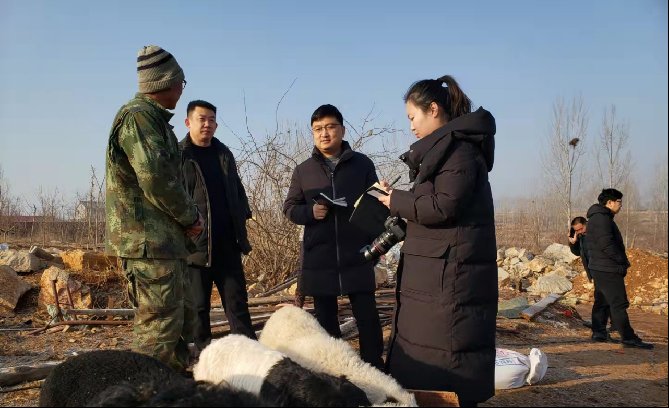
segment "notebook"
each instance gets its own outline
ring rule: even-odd
[[[357,226],[369,234],[376,237],[385,231],[384,222],[390,215],[390,210],[376,198],[389,195],[377,182],[366,190],[356,201],[354,205],[354,210],[348,221]]]
[[[315,197],[313,200],[316,204],[325,205],[330,208],[339,206],[340,207],[347,207],[348,205],[344,196],[339,198],[333,199],[329,197],[325,194],[321,192],[319,196]]]

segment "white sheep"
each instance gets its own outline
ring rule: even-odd
[[[356,351],[345,340],[332,338],[312,315],[298,307],[287,305],[275,312],[266,323],[261,333],[259,341],[267,347],[281,352],[302,366],[318,372],[322,372],[335,376],[343,375],[364,391],[372,404],[379,404],[396,402],[404,406],[417,406],[415,396],[401,387],[395,379],[362,360]]]
[[[318,406],[322,407],[343,406],[368,406],[370,403],[364,391],[357,387],[342,375],[334,376],[319,372],[313,372],[297,364],[282,353],[269,349],[256,341],[240,335],[229,335],[224,338],[212,341],[202,352],[193,370],[194,380],[205,381],[216,384],[226,382],[231,388],[249,392],[271,405],[284,406]]]

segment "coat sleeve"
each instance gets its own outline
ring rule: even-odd
[[[370,159],[370,169],[367,174],[366,183],[366,188],[370,187],[371,186],[379,181],[373,162],[372,163]]]
[[[589,268],[589,259],[587,245],[587,241],[581,236],[577,239],[575,244],[569,244],[570,249],[573,254],[580,257],[587,277],[589,281],[592,281],[592,277]]]
[[[581,256],[581,250],[580,239],[577,239],[575,243],[573,244],[569,243],[569,248],[572,253],[573,254],[577,256]]]
[[[628,266],[628,262],[623,248],[620,247],[615,238],[613,221],[603,215],[599,215],[591,218],[594,222],[594,226],[589,219],[588,226],[590,230],[596,232],[595,236],[589,235],[589,244],[597,248],[613,261],[619,265]]]
[[[197,219],[197,209],[193,201],[187,194],[182,183],[180,160],[178,151],[171,147],[163,129],[160,129],[154,120],[144,112],[132,112],[127,118],[123,128],[119,135],[119,142],[136,174],[139,186],[142,190],[146,199],[161,211],[167,214],[184,227],[192,225]],[[171,155],[169,151],[174,151]]]
[[[315,220],[313,214],[313,205],[306,202],[305,196],[301,184],[299,173],[299,165],[293,172],[288,193],[283,205],[283,211],[286,217],[295,224],[302,225],[307,225],[313,223]]]
[[[477,184],[478,163],[472,156],[467,156],[451,165],[447,162],[441,169],[434,179],[434,191],[430,194],[416,194],[408,191],[394,190],[391,196],[391,214],[399,216],[413,222],[423,225],[446,224],[455,222],[472,198]]]
[[[237,185],[238,198],[243,208],[245,215],[246,219],[250,219],[252,217],[252,213],[247,195],[243,184],[239,175],[237,165],[234,157],[230,152],[229,156],[230,170],[232,177]]]

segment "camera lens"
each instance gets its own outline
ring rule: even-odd
[[[374,259],[388,252],[392,246],[396,244],[398,241],[394,234],[388,231],[384,231],[379,237],[372,242],[372,244],[365,248],[364,252],[365,258],[369,260]]]
[[[372,243],[361,250],[362,251],[366,260],[373,260],[388,252],[394,245],[403,240],[405,236],[406,224],[403,220],[398,217],[388,217],[384,223],[386,230],[379,235]]]

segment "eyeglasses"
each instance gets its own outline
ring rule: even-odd
[[[185,89],[186,85],[187,85],[187,81],[184,79],[182,83],[182,90]]]
[[[342,125],[331,123],[333,124],[328,124],[324,126],[317,126],[312,128],[312,132],[315,134],[319,134],[323,132],[323,130],[328,130],[326,131],[331,132],[338,128],[338,127]]]

